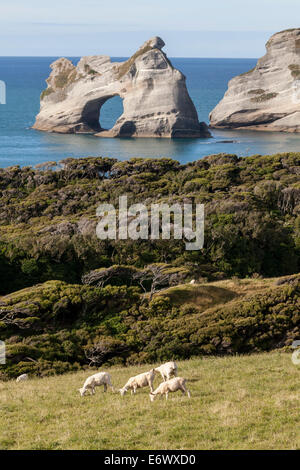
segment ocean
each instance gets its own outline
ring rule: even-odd
[[[58,161],[68,157],[101,156],[118,158],[122,160],[134,157],[170,157],[184,163],[200,159],[207,155],[221,152],[232,153],[242,156],[257,154],[268,154],[300,150],[300,135],[290,134],[248,131],[212,130],[213,139],[103,139],[88,135],[67,135],[49,134],[31,129],[39,109],[39,97],[50,71],[49,66],[57,57],[0,57],[0,79],[6,83],[7,91],[7,105],[0,105],[0,168],[14,165],[31,166],[48,161]],[[254,67],[257,59],[227,59],[171,58],[173,65],[185,74],[189,92],[195,104],[200,120],[208,123],[208,115],[223,96],[227,88],[228,81],[233,77]],[[103,127],[110,128],[122,112],[122,103],[120,98],[116,97],[105,103],[101,111],[100,121]],[[79,58],[70,58],[75,64]],[[124,58],[113,58],[118,61],[127,60]]]

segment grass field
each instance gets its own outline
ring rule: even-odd
[[[187,384],[192,396],[190,400],[179,393],[169,395],[169,401],[157,399],[154,403],[150,403],[147,389],[138,390],[136,397],[128,394],[121,398],[119,394],[103,393],[103,388],[97,388],[95,396],[80,397],[77,390],[87,376],[94,372],[88,371],[40,379],[36,378],[24,383],[0,382],[0,449],[205,449],[300,449],[300,368],[292,364],[290,353],[271,353],[237,357],[194,359],[178,362],[179,375],[190,380]],[[106,369],[111,373],[113,384],[118,388],[124,385],[128,377],[146,370],[151,366]],[[157,376],[155,386],[161,381]]]

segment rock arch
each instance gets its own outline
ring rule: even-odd
[[[87,101],[82,110],[81,118],[83,123],[89,128],[99,133],[102,129],[101,124],[101,109],[104,104],[109,100],[116,96],[120,96],[117,93],[112,95],[105,95],[99,98],[94,99]]]
[[[99,120],[100,124],[100,128],[105,130],[109,130],[113,127],[124,111],[123,103],[123,99],[118,95],[114,95],[113,97],[106,100],[104,104],[101,106]]]
[[[63,133],[91,133],[103,137],[120,137],[124,136],[145,137],[211,137],[205,123],[199,123],[195,107],[187,91],[184,75],[174,68],[162,49],[164,43],[160,38],[155,37],[146,42],[131,58],[124,62],[111,62],[109,56],[89,56],[81,58],[76,68],[69,59],[61,58],[51,64],[52,71],[47,81],[48,87],[41,95],[41,108],[33,127],[39,130]],[[109,131],[102,131],[99,121],[100,109],[107,100],[118,95],[123,99],[124,112]]]

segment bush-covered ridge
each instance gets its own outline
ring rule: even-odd
[[[5,379],[26,372],[42,375],[61,373],[90,365],[130,364],[161,361],[208,354],[229,354],[267,351],[289,345],[300,336],[300,282],[299,276],[285,282],[259,280],[231,281],[200,285],[183,285],[164,290],[154,295],[152,300],[141,295],[137,287],[115,286],[97,287],[86,285],[71,285],[58,281],[52,281],[2,297],[0,304],[0,335],[7,343],[7,366],[3,368],[1,378]],[[178,302],[179,296],[185,296],[185,302]],[[216,300],[204,302],[208,295]],[[191,290],[195,290],[195,295],[191,296]],[[224,300],[220,303],[220,294]]]
[[[278,276],[299,272],[300,232],[300,189],[299,185],[300,153],[288,153],[276,155],[239,158],[234,155],[213,155],[198,161],[184,165],[170,159],[133,159],[123,162],[107,158],[66,159],[61,164],[51,163],[40,165],[38,169],[13,167],[0,170],[0,295],[53,279],[57,279],[72,283],[79,283],[83,275],[94,269],[105,268],[115,265],[129,265],[141,268],[151,263],[167,262],[175,266],[187,266],[193,276],[214,279],[231,276],[244,277],[256,273],[265,276]],[[118,196],[128,194],[129,203],[178,202],[189,200],[205,204],[206,222],[205,245],[203,250],[196,252],[187,252],[181,241],[142,241],[100,242],[95,236],[96,208],[101,202],[108,202],[118,205]]]
[[[0,337],[8,343],[8,365],[2,372],[2,378],[12,377],[25,372],[44,374],[60,373],[90,365],[151,362],[203,354],[227,354],[269,350],[287,345],[299,337],[299,280],[296,276],[277,286],[272,281],[260,280],[262,276],[284,276],[299,272],[300,238],[300,152],[242,158],[225,154],[215,155],[184,165],[170,159],[133,159],[122,162],[107,158],[66,159],[59,164],[50,162],[35,169],[14,167],[0,170],[0,296]],[[96,238],[96,208],[102,201],[118,205],[118,197],[128,194],[128,203],[179,202],[193,201],[205,204],[205,243],[204,250],[189,252],[181,241],[101,241]],[[186,284],[192,279],[199,281],[195,286]],[[246,276],[252,280],[238,281]],[[243,289],[248,282],[252,288]],[[231,284],[226,278],[236,279]]]

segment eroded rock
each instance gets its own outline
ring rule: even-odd
[[[56,60],[51,66],[52,71],[47,81],[48,87],[41,95],[41,108],[33,127],[39,130],[62,133],[92,133],[102,137],[211,137],[205,123],[199,123],[196,110],[187,90],[184,75],[173,67],[166,55],[162,50],[164,43],[162,39],[155,37],[146,42],[131,58],[124,62],[111,62],[109,56],[83,56],[76,67],[67,59],[63,58]],[[101,128],[99,120],[102,105],[109,99],[118,95],[123,99],[124,111],[113,127],[108,131]]]
[[[258,60],[256,67],[252,70],[234,78],[229,82],[228,89],[221,101],[210,114],[211,127],[220,128],[245,128],[258,130],[300,132],[300,29],[281,31],[272,36],[266,45],[267,52],[265,56]]]

